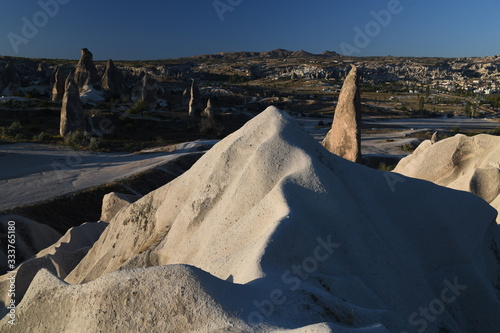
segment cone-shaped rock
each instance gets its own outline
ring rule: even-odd
[[[40,84],[46,83],[47,81],[47,72],[44,67],[43,63],[39,63],[39,64],[35,73],[34,80]]]
[[[80,91],[86,86],[94,86],[99,85],[100,79],[95,65],[93,61],[93,54],[87,49],[85,48],[81,50],[81,57],[76,67],[74,79]]]
[[[208,99],[206,107],[203,112],[203,116],[210,118],[213,118],[213,111],[212,106],[211,99]]]
[[[55,80],[52,91],[52,101],[58,101],[58,102],[62,101],[64,95],[66,82],[66,78],[63,71],[61,67],[57,67],[54,74],[54,78]]]
[[[107,96],[111,98],[120,98],[126,91],[126,87],[122,71],[115,66],[114,62],[110,59],[107,64],[105,72],[102,79],[102,87]]]
[[[77,85],[73,78],[71,73],[66,80],[65,88],[65,92],[63,97],[61,113],[60,126],[60,134],[63,138],[69,133],[77,129],[84,127],[84,110],[83,105],[80,99],[79,92]]]
[[[191,96],[190,90],[190,86],[183,91],[182,98],[182,106],[188,106]]]
[[[341,91],[335,112],[333,124],[331,129],[328,133],[322,144],[326,149],[335,154],[348,160],[355,162],[361,162],[361,133],[360,129],[361,121],[361,104],[360,93],[358,85],[358,81],[357,68],[352,64],[352,68],[345,80],[344,84]]]
[[[158,102],[158,96],[157,92],[158,88],[158,84],[156,80],[152,78],[150,74],[146,72],[142,80],[141,85],[140,100],[146,102],[149,107],[156,107]]]
[[[439,132],[435,131],[432,136],[431,139],[431,144],[436,144],[434,143],[438,142],[438,133]]]
[[[189,109],[189,114],[191,117],[195,117],[200,115],[200,91],[197,84],[195,80],[193,79],[192,81],[190,94]]]

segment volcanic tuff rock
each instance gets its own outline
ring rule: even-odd
[[[146,72],[143,77],[141,83],[140,96],[140,100],[146,102],[148,106],[152,108],[157,106],[158,100],[157,92],[158,84],[156,80],[151,77],[149,73]]]
[[[74,78],[79,90],[83,90],[85,86],[93,87],[98,86],[100,82],[100,78],[97,71],[96,67],[93,61],[93,55],[88,49],[84,48],[81,51],[81,57],[77,65]]]
[[[105,195],[103,199],[100,221],[110,222],[114,216],[122,209],[129,206],[132,203],[138,200],[142,196],[138,195],[134,195],[119,193],[112,192]]]
[[[2,73],[0,73],[0,95],[10,95],[16,91],[20,86],[20,78],[16,68],[14,64],[10,60],[6,65]]]
[[[102,87],[105,93],[111,98],[121,98],[123,94],[125,94],[127,90],[122,71],[116,67],[112,60],[110,59],[107,64],[105,72],[102,79]]]
[[[460,134],[432,144],[429,140],[422,142],[412,154],[402,159],[393,171],[407,176],[426,180],[454,189],[470,192],[482,198],[493,206],[496,210],[500,212],[500,137],[483,134],[470,137]],[[500,224],[500,215],[496,222]]]
[[[4,215],[0,217],[0,243],[2,246],[0,250],[0,274],[4,274],[7,270],[7,244],[9,221],[14,221],[16,248],[16,264],[28,259],[43,249],[57,241],[62,236],[58,232],[47,226],[17,215]]]
[[[63,100],[65,89],[66,82],[66,78],[61,67],[57,67],[54,74],[55,81],[53,86],[52,93],[52,101],[57,101],[59,102]]]
[[[16,291],[15,300],[18,305],[22,300],[25,293],[38,271],[42,269],[46,269],[56,276],[63,279],[80,261],[87,253],[90,248],[97,240],[107,226],[107,223],[102,222],[96,223],[85,223],[77,227],[69,229],[57,242],[40,231],[49,228],[45,225],[33,222],[38,228],[31,230],[30,238],[41,238],[45,237],[46,242],[52,239],[53,244],[43,249],[34,256],[23,262],[15,269],[16,281]],[[0,316],[5,315],[8,310],[2,305],[10,304],[10,299],[8,291],[10,286],[9,276],[13,274],[6,274],[0,277]],[[57,234],[59,239],[61,235]]]
[[[425,321],[427,332],[436,333],[444,329],[454,332],[494,332],[500,324],[500,301],[496,289],[499,278],[499,227],[494,222],[496,212],[481,199],[469,193],[447,189],[428,182],[367,168],[330,154],[316,142],[291,118],[271,107],[215,146],[182,176],[118,212],[89,253],[65,279],[71,283],[90,282],[83,285],[67,285],[44,270],[38,273],[18,308],[19,329],[67,331],[93,332],[99,327],[109,330],[138,331],[152,323],[161,331],[270,331],[277,328],[317,332],[396,332],[417,330],[410,318],[442,297],[453,298],[433,321]],[[0,330],[8,326],[5,319],[0,324]]]
[[[205,108],[203,112],[203,116],[210,118],[213,118],[213,111],[212,106],[211,99],[208,99],[206,108]]]
[[[82,102],[81,103],[78,87],[75,81],[74,81],[72,73],[70,73],[66,81],[65,86],[65,92],[63,98],[61,111],[60,128],[60,134],[63,138],[69,133],[75,130],[80,128],[84,128],[84,110]]]
[[[201,104],[200,95],[200,91],[197,84],[195,80],[193,78],[190,91],[189,114],[191,117],[195,117],[200,115],[200,102]]]
[[[335,111],[334,120],[331,128],[323,142],[323,146],[332,153],[351,161],[361,163],[361,105],[360,92],[358,86],[358,77],[356,67],[352,64],[352,68],[344,82],[339,98],[337,106]]]
[[[35,73],[34,80],[39,84],[43,84],[47,82],[47,72],[43,64],[44,63],[39,63],[39,64]]]

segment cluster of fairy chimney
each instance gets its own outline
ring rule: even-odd
[[[60,126],[60,134],[63,138],[69,133],[80,128],[84,128],[85,123],[84,114],[84,108],[80,98],[80,92],[93,88],[102,91],[108,98],[119,99],[126,99],[131,93],[126,84],[121,70],[115,66],[112,60],[108,61],[102,79],[99,75],[93,60],[93,55],[89,50],[84,48],[81,52],[81,57],[75,69],[66,75],[60,66],[55,69],[52,93],[52,100],[62,102]],[[322,143],[325,148],[335,154],[351,161],[361,163],[361,103],[358,72],[353,64],[351,70],[347,76],[340,93],[334,116],[332,127]],[[189,115],[193,117],[203,116],[213,118],[212,100],[208,99],[206,106],[203,110],[200,90],[196,82],[192,80],[190,87],[183,92],[183,101],[188,102]],[[144,101],[150,107],[157,107],[159,83],[146,72],[143,76],[139,87],[135,88],[132,94],[138,100]],[[14,66],[9,62],[5,67],[0,78],[0,91],[5,95],[14,90],[20,86],[20,79]],[[44,67],[40,64],[35,75],[42,80],[46,75]]]

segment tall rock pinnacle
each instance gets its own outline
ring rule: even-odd
[[[361,162],[361,133],[360,129],[361,121],[361,102],[360,93],[358,85],[358,81],[357,68],[352,64],[352,68],[345,80],[339,98],[334,117],[334,121],[331,129],[328,133],[322,144],[326,149],[335,154],[348,160],[359,163]]]
[[[61,67],[57,67],[54,74],[55,81],[53,86],[52,93],[52,101],[56,101],[58,102],[62,101],[64,95],[65,89],[65,84],[66,79],[64,75],[63,71]]]
[[[200,115],[200,91],[197,84],[195,80],[193,79],[191,87],[191,93],[189,105],[189,114],[191,117],[195,117]]]
[[[111,59],[110,59],[107,64],[105,72],[102,79],[102,86],[105,93],[111,98],[120,98],[126,91],[126,86],[124,80],[123,75],[120,69],[116,67]]]
[[[93,55],[88,49],[84,48],[81,51],[81,57],[77,65],[74,78],[77,85],[80,90],[82,90],[84,86],[94,86],[99,85],[100,79],[95,65],[93,61]]]
[[[62,103],[61,115],[60,124],[60,135],[63,137],[69,133],[79,128],[84,128],[84,110],[83,105],[80,99],[79,92],[77,85],[73,78],[72,73],[70,73],[66,81],[65,87],[65,91]]]

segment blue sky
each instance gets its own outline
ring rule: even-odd
[[[484,56],[500,54],[500,2],[496,0],[467,1],[463,0],[308,0],[215,0],[147,0],[143,1],[51,0],[0,0],[0,55],[27,57],[78,59],[82,47],[90,48],[96,59],[160,59],[229,51],[265,51],[280,48],[318,53],[328,50],[362,56],[378,55],[459,57],[464,56]],[[50,4],[47,15],[40,4]],[[381,13],[382,19],[376,20],[372,13]],[[36,31],[25,27],[32,24]],[[219,13],[215,8],[214,3],[219,4]]]

